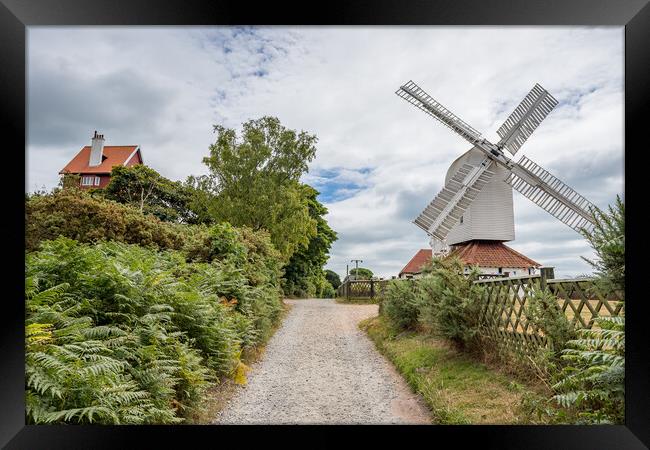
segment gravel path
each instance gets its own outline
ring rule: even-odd
[[[311,299],[307,300],[284,300],[293,306],[282,325],[269,342],[262,360],[252,366],[247,386],[239,388],[239,392],[215,420],[215,424],[417,424],[431,423],[428,411],[419,398],[415,396],[390,363],[375,349],[374,345],[357,326],[360,320],[377,315],[377,305],[341,305],[330,299]]]

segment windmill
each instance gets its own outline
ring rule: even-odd
[[[502,242],[514,239],[514,219],[512,199],[512,189],[516,190],[556,218],[576,231],[583,229],[590,231],[594,226],[590,212],[596,206],[546,170],[525,156],[514,162],[503,150],[514,156],[534,131],[559,102],[537,83],[497,131],[500,139],[496,145],[487,140],[477,131],[430,96],[411,80],[397,89],[396,94],[442,123],[472,144],[472,148],[453,162],[447,173],[444,187],[413,222],[429,234],[434,251],[444,251],[448,246],[471,241],[495,241]]]

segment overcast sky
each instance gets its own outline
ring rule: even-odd
[[[409,78],[493,142],[497,129],[537,81],[561,102],[516,155],[526,154],[600,207],[605,207],[623,192],[623,27],[547,27],[181,27],[29,27],[28,32],[28,191],[56,186],[59,172],[97,130],[105,135],[107,145],[140,145],[145,163],[172,180],[184,180],[188,175],[207,173],[201,161],[214,137],[213,123],[239,129],[242,122],[265,115],[276,115],[285,126],[318,135],[317,154],[304,181],[316,187],[329,211],[327,220],[339,235],[327,267],[343,275],[350,259],[357,258],[380,276],[396,275],[419,248],[428,248],[428,236],[411,222],[441,188],[448,165],[471,146],[465,140],[393,94]],[[543,264],[556,266],[556,276],[574,276],[591,272],[581,257],[593,254],[582,237],[515,192],[514,197],[516,239],[508,245]]]

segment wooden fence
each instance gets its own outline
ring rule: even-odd
[[[552,345],[542,331],[529,320],[526,313],[533,292],[546,288],[557,297],[559,307],[576,328],[590,328],[594,326],[594,320],[598,317],[624,315],[623,292],[606,291],[591,278],[571,279],[554,279],[553,268],[542,268],[540,274],[516,277],[506,277],[484,276],[475,283],[483,287],[483,299],[478,299],[483,305],[480,317],[481,334],[494,343],[497,351],[523,356],[530,355],[542,347],[547,348]],[[379,300],[383,298],[387,285],[391,280],[351,280],[342,284],[337,291],[338,297],[355,298],[362,297]],[[417,279],[404,280],[404,282],[416,283]]]
[[[337,289],[337,297],[352,298],[360,298],[379,299],[383,298],[387,285],[391,280],[348,280],[340,285]],[[499,279],[504,277],[504,275],[496,274],[480,274],[478,279]],[[400,281],[413,283],[417,281],[417,279],[399,279]]]
[[[624,315],[623,293],[604,289],[591,278],[573,279],[554,279],[552,269],[542,269],[542,273],[538,275],[505,278],[492,280],[482,280],[474,282],[484,287],[483,307],[480,318],[482,334],[493,341],[498,351],[524,356],[533,354],[540,348],[547,348],[552,345],[542,331],[529,320],[526,307],[535,291],[546,288],[557,297],[558,304],[561,310],[576,328],[592,328],[597,317]]]
[[[384,294],[386,286],[390,280],[348,280],[340,285],[337,291],[337,297],[343,297],[348,299],[353,298],[368,298],[373,300],[382,298]]]

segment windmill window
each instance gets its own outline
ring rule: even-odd
[[[463,220],[464,216],[462,215],[461,214],[460,220],[460,224],[463,224]]]

